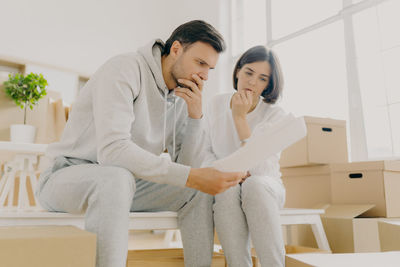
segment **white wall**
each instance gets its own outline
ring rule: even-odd
[[[178,25],[193,19],[202,19],[212,24],[224,34],[229,32],[228,27],[229,18],[226,14],[229,4],[229,0],[200,0],[148,0],[144,1],[134,0],[20,0],[0,0],[0,7],[1,12],[0,21],[1,28],[0,47],[0,56],[6,56],[64,68],[85,74],[90,75],[103,63],[109,58],[117,54],[135,50],[154,38],[160,38],[165,41],[170,34]],[[220,72],[218,68],[211,76],[207,87],[220,88],[219,80]],[[221,58],[220,62],[229,57],[226,52]]]

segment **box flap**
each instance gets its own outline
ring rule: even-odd
[[[389,171],[400,171],[400,160],[385,160],[384,163],[384,170]]]
[[[373,208],[375,205],[370,204],[368,205],[351,205],[345,204],[341,205],[337,204],[322,204],[314,207],[313,208],[321,209],[325,209],[325,214],[321,214],[321,217],[332,218],[354,218]]]
[[[400,160],[389,160],[381,161],[383,160],[379,161],[365,161],[346,163],[339,163],[331,164],[331,168],[332,172],[349,172],[356,171],[377,170],[396,171],[400,171]]]
[[[304,116],[304,119],[307,124],[317,124],[330,126],[334,126],[345,127],[346,125],[346,121],[344,120],[338,120],[329,118],[325,118],[308,116]]]
[[[386,218],[382,219],[378,222],[384,224],[386,224],[384,223],[388,224],[400,226],[400,220],[399,218],[395,218],[389,219]]]
[[[378,221],[378,226],[380,241],[382,251],[389,251],[400,250],[400,222],[398,221]]]

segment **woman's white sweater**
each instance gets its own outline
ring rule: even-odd
[[[234,122],[230,105],[231,98],[234,93],[228,93],[215,96],[211,101],[207,108],[205,116],[204,143],[204,150],[202,166],[212,166],[213,161],[226,157],[241,147],[241,143]],[[261,97],[255,109],[247,115],[247,120],[252,132],[252,136],[257,134],[258,129],[269,127],[269,125],[278,121],[287,114],[283,109],[276,105],[266,104]],[[279,162],[280,153],[266,159],[255,168],[249,170],[251,175],[256,175],[267,176],[281,180],[280,177],[281,176]]]

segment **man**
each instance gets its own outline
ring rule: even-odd
[[[113,58],[103,65],[80,91],[60,142],[49,145],[47,155],[53,159],[52,166],[41,175],[36,194],[42,206],[48,210],[75,213],[85,212],[85,228],[97,234],[97,267],[125,267],[127,251],[129,211],[178,211],[178,222],[182,235],[186,266],[210,266],[213,247],[212,195],[225,191],[245,177],[245,173],[223,173],[211,168],[190,168],[201,150],[202,93],[204,82],[208,77],[209,70],[215,67],[220,52],[224,51],[224,42],[220,34],[210,25],[202,21],[191,21],[178,27],[164,45],[161,40],[156,40],[136,53],[125,54]],[[171,156],[165,156],[166,148]]]

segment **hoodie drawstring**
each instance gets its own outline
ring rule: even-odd
[[[163,150],[162,152],[163,154],[166,149],[166,132],[167,114],[168,94],[166,91],[164,94],[164,118],[163,145]],[[174,110],[173,129],[173,144],[172,155],[172,159],[175,160],[175,156],[176,150],[175,152],[176,132],[176,105],[175,100],[176,102],[176,96],[173,96],[171,99],[174,106]]]
[[[175,146],[176,132],[176,105],[175,100],[176,102],[176,98],[175,94],[173,98],[174,112],[173,129],[173,158],[175,161],[175,152],[176,144]]]
[[[164,118],[163,141],[163,146],[162,153],[164,153],[166,149],[166,129],[167,113],[167,94],[164,90]]]

